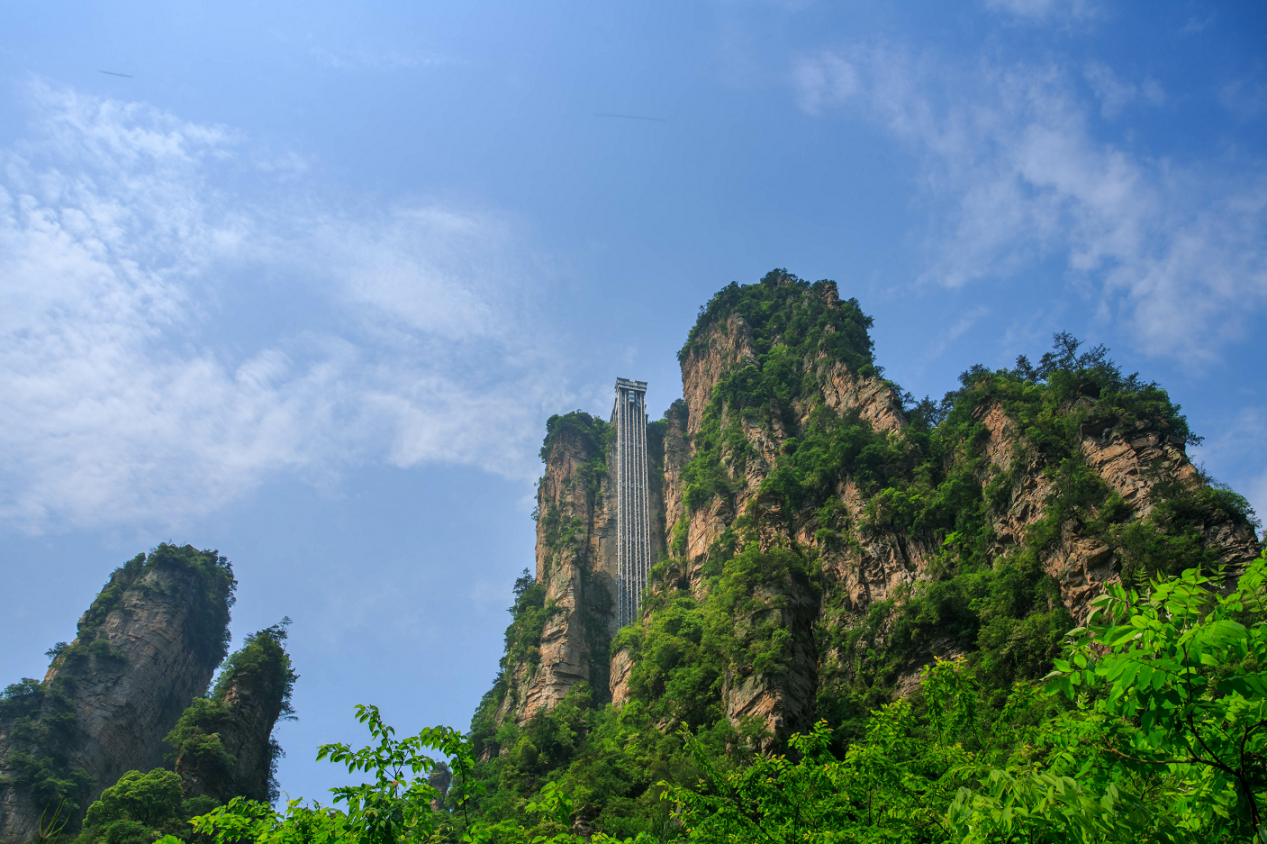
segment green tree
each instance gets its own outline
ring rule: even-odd
[[[144,774],[138,771],[127,772],[96,801],[88,809],[82,832],[77,840],[81,844],[150,844],[167,835],[188,836],[190,817],[210,810],[216,801],[205,798],[183,799],[180,777],[172,771],[156,769]]]
[[[1065,659],[1058,660],[1050,681],[1051,693],[1064,696],[1073,707],[1044,725],[1042,756],[992,771],[979,791],[961,790],[950,809],[950,822],[963,841],[1224,841],[1267,840],[1262,820],[1267,801],[1267,604],[1267,556],[1253,562],[1228,594],[1218,592],[1225,577],[1189,570],[1174,579],[1156,579],[1144,591],[1115,586],[1095,600],[1087,627],[1071,631]]]

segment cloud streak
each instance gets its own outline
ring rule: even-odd
[[[235,168],[278,187],[286,183],[243,136],[227,128],[195,124],[142,104],[95,98],[36,82],[28,89],[34,117],[28,138],[0,155],[0,389],[7,397],[0,407],[0,519],[35,532],[59,525],[173,525],[227,503],[277,473],[296,473],[320,483],[357,464],[383,462],[405,467],[434,462],[467,464],[521,479],[535,475],[534,451],[525,436],[544,409],[570,399],[551,351],[527,340],[521,323],[538,318],[524,282],[540,263],[516,238],[513,225],[492,215],[422,203],[352,216],[278,189],[244,202],[215,192],[213,174]],[[287,329],[291,310],[317,317]]]
[[[989,10],[1009,15],[1026,22],[1037,23],[1047,22],[1052,19],[1068,19],[1079,20],[1094,17],[1097,11],[1094,3],[1089,0],[985,0],[984,6]]]
[[[1267,305],[1267,163],[1238,161],[1236,166],[1153,158],[1099,138],[1094,114],[1115,115],[1131,100],[1162,101],[1160,89],[1129,84],[1092,66],[1087,75],[1101,92],[1099,105],[1080,96],[1073,73],[1057,65],[956,64],[875,43],[800,57],[791,76],[799,106],[808,114],[846,113],[873,122],[905,144],[918,161],[924,200],[933,221],[925,280],[957,289],[983,279],[1019,281],[1045,261],[1060,260],[1069,283],[1091,297],[1102,318],[1122,319],[1142,350],[1198,367],[1216,361],[1222,344],[1241,335],[1250,319]]]

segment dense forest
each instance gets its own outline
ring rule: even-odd
[[[918,399],[885,378],[873,355],[868,318],[856,300],[840,300],[834,282],[808,283],[778,269],[756,284],[726,286],[703,308],[680,353],[685,396],[648,430],[660,555],[636,622],[615,630],[610,599],[611,425],[580,410],[549,419],[537,511],[537,567],[516,581],[502,664],[468,731],[443,726],[401,739],[372,705],[355,713],[370,732],[367,746],[325,745],[319,755],[364,776],[364,784],[333,789],[330,801],[271,805],[265,779],[234,780],[218,727],[226,680],[185,715],[168,740],[202,774],[129,773],[87,810],[83,841],[204,840],[418,842],[1050,842],[1243,841],[1267,834],[1267,564],[1249,503],[1190,464],[1184,448],[1199,441],[1162,386],[1118,369],[1105,350],[1060,333],[1050,350],[1005,369],[970,368],[944,397]],[[281,627],[257,634],[250,646],[280,649]],[[234,662],[240,674],[263,655]]]

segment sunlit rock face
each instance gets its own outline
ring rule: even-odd
[[[544,454],[545,466],[537,497],[536,580],[545,587],[546,620],[527,660],[506,667],[506,691],[498,707],[497,720],[524,723],[537,712],[554,706],[580,683],[588,683],[597,701],[607,699],[609,664],[607,649],[616,625],[617,536],[615,490],[612,475],[614,438],[605,422],[587,417],[584,431],[562,429],[549,441]],[[653,514],[662,510],[660,474],[658,470],[650,489]],[[656,550],[663,547],[663,529],[659,518],[653,519],[652,538]]]
[[[866,319],[855,300],[842,301],[835,282],[809,284],[776,270],[760,282],[762,305],[745,309],[745,297],[760,286],[726,288],[708,305],[680,355],[683,396],[656,427],[654,481],[662,563],[649,586],[652,597],[633,629],[650,630],[658,607],[676,593],[706,603],[738,548],[785,549],[807,562],[802,573],[772,576],[752,591],[743,613],[730,620],[737,640],[760,628],[780,627],[778,668],[760,671],[737,663],[721,670],[717,705],[731,723],[764,726],[769,748],[821,717],[824,705],[843,694],[855,671],[841,646],[878,605],[891,616],[868,631],[873,651],[892,647],[894,609],[954,568],[962,541],[953,526],[956,506],[980,508],[975,565],[994,568],[1032,559],[1029,577],[1049,579],[1044,612],[1063,611],[1070,627],[1086,618],[1089,601],[1122,577],[1143,577],[1133,529],[1184,539],[1205,561],[1221,564],[1232,578],[1260,549],[1251,525],[1216,502],[1197,515],[1173,512],[1176,499],[1209,499],[1207,483],[1186,457],[1183,425],[1151,411],[1132,417],[1111,411],[1094,384],[1075,385],[1037,421],[1014,416],[1055,382],[1025,381],[1025,374],[983,374],[955,394],[950,425],[961,433],[931,458],[929,408],[907,402],[872,360]],[[576,525],[565,542],[543,522],[538,523],[537,572],[554,610],[542,633],[539,665],[509,665],[512,692],[503,699],[502,712],[520,722],[555,705],[583,680],[591,685],[594,702],[624,705],[637,698],[638,645],[615,634],[609,605],[615,566],[613,494],[606,480],[582,477],[605,450],[592,439],[557,437],[548,445],[538,507]],[[854,438],[861,449],[886,449],[891,464],[863,472],[864,456],[850,455],[827,477],[805,477],[813,492],[791,497],[779,473],[786,473],[798,448],[815,435],[816,449]],[[948,631],[926,630],[907,650],[889,688],[898,695],[915,689],[921,669],[935,659],[961,656],[974,645]],[[913,523],[900,511],[941,495],[949,501],[937,524]],[[1092,492],[1090,504],[1070,504],[1070,476]],[[700,481],[705,450],[713,448],[713,486]],[[744,384],[759,384],[769,393],[746,397]],[[954,482],[964,486],[963,500],[951,501]]]

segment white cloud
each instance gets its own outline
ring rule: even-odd
[[[926,56],[917,61],[901,50],[873,45],[804,58],[796,64],[793,77],[798,100],[811,115],[828,103],[868,118],[908,145],[919,160],[924,194],[934,221],[927,279],[955,288],[983,278],[1019,278],[1041,260],[1062,258],[1072,282],[1095,293],[1103,316],[1124,318],[1143,351],[1196,363],[1215,360],[1220,343],[1236,338],[1267,301],[1267,164],[1255,160],[1224,170],[1214,163],[1151,159],[1096,138],[1090,128],[1090,104],[1079,98],[1068,74],[1059,66],[955,66]],[[840,96],[830,81],[846,75],[854,82],[849,94]]]
[[[536,470],[530,432],[543,407],[567,404],[556,361],[529,340],[521,321],[537,318],[524,291],[524,273],[536,267],[507,222],[486,214],[422,204],[354,217],[285,197],[233,203],[213,189],[221,168],[250,168],[267,178],[249,142],[226,128],[196,125],[141,104],[98,99],[35,82],[29,90],[36,117],[30,138],[0,154],[0,391],[7,397],[0,405],[0,518],[36,531],[56,524],[174,523],[227,502],[277,472],[298,472],[320,481],[359,461],[405,466],[440,461],[475,465],[510,476],[529,478]],[[314,312],[322,329],[285,329],[291,309]]]
[[[1218,98],[1221,105],[1238,118],[1248,121],[1257,119],[1267,112],[1267,75],[1260,66],[1247,75],[1231,80],[1220,87],[1218,91]]]
[[[1094,3],[1089,0],[985,0],[985,5],[989,10],[1008,14],[1022,20],[1033,22],[1041,22],[1056,18],[1084,19],[1094,16],[1096,11]]]
[[[1083,71],[1083,76],[1094,93],[1101,103],[1101,115],[1108,120],[1116,118],[1124,108],[1142,98],[1152,105],[1162,105],[1165,101],[1165,94],[1159,83],[1152,79],[1147,79],[1138,85],[1121,77],[1109,66],[1101,62],[1092,61],[1087,64]]]
[[[843,103],[858,92],[858,75],[853,65],[830,52],[825,51],[813,59],[798,63],[794,70],[794,79],[798,95],[798,103],[802,109],[811,114],[819,114],[823,108]]]

